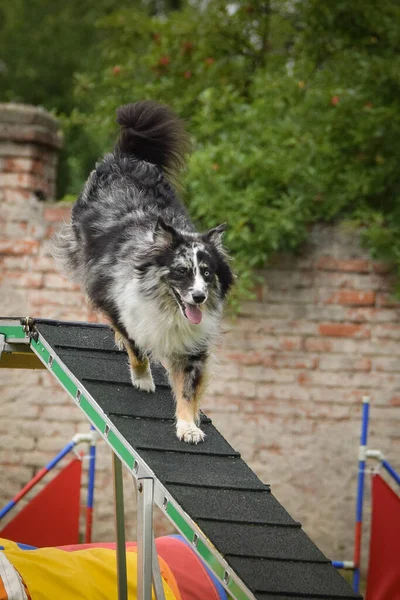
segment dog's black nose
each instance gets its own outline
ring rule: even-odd
[[[196,292],[192,294],[192,297],[195,303],[199,304],[203,302],[205,300],[206,296],[203,292]]]

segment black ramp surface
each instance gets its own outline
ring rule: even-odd
[[[197,519],[209,519],[223,521],[230,523],[239,523],[243,521],[258,524],[281,525],[291,527],[300,527],[300,524],[296,522],[265,487],[251,490],[216,488],[211,495],[206,488],[194,485],[188,486],[182,486],[170,484],[169,489],[174,496],[179,497],[180,503],[187,512]],[[243,516],[243,505],[246,505],[246,512]]]
[[[140,392],[131,385],[126,353],[116,348],[112,331],[108,328],[64,323],[52,324],[41,322],[35,326],[61,360],[84,386],[126,440],[135,450],[186,513],[193,519],[258,600],[303,600],[360,598],[343,579],[272,494],[206,417],[202,415],[202,428],[206,434],[205,442],[196,446],[177,441],[174,426],[174,401],[164,369],[157,365],[151,365],[156,387],[154,395]]]

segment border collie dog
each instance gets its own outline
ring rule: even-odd
[[[204,440],[204,434],[199,427],[199,402],[205,386],[209,351],[218,334],[223,302],[233,282],[233,276],[222,242],[225,225],[220,225],[205,233],[197,233],[185,208],[179,200],[171,183],[173,175],[183,166],[189,143],[182,123],[170,109],[149,100],[123,106],[117,110],[117,122],[121,127],[119,137],[113,152],[104,156],[91,173],[72,211],[72,221],[55,238],[55,253],[65,269],[82,285],[92,303],[110,319],[117,343],[128,352],[132,384],[142,391],[153,392],[155,388],[149,364],[149,356],[162,363],[168,372],[176,400],[176,434],[179,439],[193,444]]]

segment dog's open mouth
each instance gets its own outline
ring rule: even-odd
[[[191,323],[196,325],[200,323],[202,319],[202,313],[201,308],[197,305],[188,303],[183,301],[178,292],[173,288],[174,295],[179,306],[183,314]]]

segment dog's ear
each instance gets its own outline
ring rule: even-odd
[[[227,227],[227,223],[223,223],[208,231],[204,236],[206,240],[207,241],[212,243],[218,248],[222,248],[222,241],[224,233]]]
[[[159,216],[154,231],[154,242],[158,245],[165,247],[172,247],[178,244],[181,237],[178,231],[176,231],[174,227],[168,224]]]

